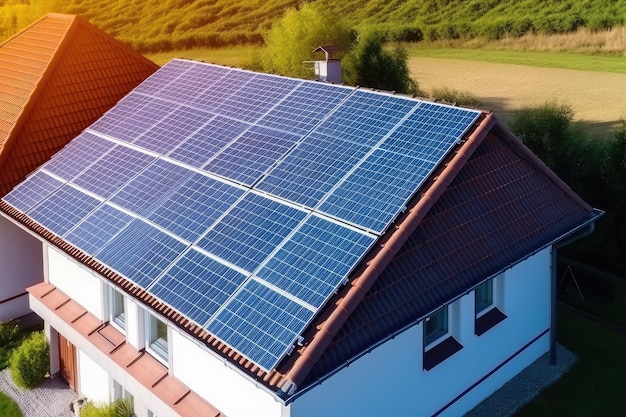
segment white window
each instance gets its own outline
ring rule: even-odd
[[[448,306],[444,306],[438,310],[432,315],[425,320],[424,331],[424,344],[426,347],[435,343],[449,334],[449,327]]]
[[[123,294],[115,289],[109,286],[109,315],[110,321],[117,327],[121,330],[125,330],[126,326],[126,313],[125,302]]]
[[[478,317],[487,312],[494,304],[493,280],[489,280],[476,287],[475,292],[475,309],[477,317]]]
[[[167,362],[168,358],[168,330],[167,325],[152,314],[148,314],[147,339],[147,346],[151,352],[155,353],[159,358]]]
[[[474,292],[475,298],[475,334],[481,336],[506,318],[502,308],[503,290],[503,274],[484,282],[475,288]]]

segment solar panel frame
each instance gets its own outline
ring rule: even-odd
[[[43,165],[44,169],[67,181],[71,180],[94,163],[99,158],[101,154],[109,150],[111,146],[111,142],[87,131],[83,131],[79,135],[53,156],[48,162]]]
[[[62,186],[64,183],[58,179],[50,175],[43,171],[39,170],[34,173],[21,183],[9,193],[2,198],[5,201],[24,213],[28,213],[31,209],[35,207]]]
[[[147,93],[162,98],[185,104],[191,104],[192,102],[189,97],[208,90],[230,73],[233,71],[229,68],[204,64],[195,62],[191,64],[185,71],[183,76],[174,79],[155,90]],[[185,61],[175,60],[174,62],[181,62],[190,63],[190,61]]]

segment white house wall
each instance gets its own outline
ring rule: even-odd
[[[0,322],[18,318],[31,312],[28,303],[28,296],[24,289],[43,281],[42,243],[24,231],[0,214]]]
[[[87,355],[82,351],[78,351],[78,375],[79,391],[81,395],[97,403],[108,403],[110,400],[109,389],[109,377],[106,371]]]
[[[283,406],[265,391],[246,378],[227,366],[219,359],[186,337],[172,331],[172,342],[173,358],[172,371],[174,376],[186,384],[194,391],[215,406],[228,417],[280,417]]]
[[[68,257],[47,245],[48,273],[48,281],[63,291],[71,298],[80,304],[97,317],[103,321],[103,281],[87,269],[72,261]]]
[[[549,346],[549,330],[550,251],[544,250],[505,272],[502,298],[499,303],[507,318],[481,336],[474,335],[474,296],[471,292],[455,302],[450,314],[461,318],[452,331],[463,346],[461,350],[429,371],[423,370],[422,324],[416,325],[375,349],[295,400],[289,407],[291,417],[374,415],[405,416],[457,416],[465,413],[548,350]]]

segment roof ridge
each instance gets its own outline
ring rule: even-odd
[[[383,270],[390,262],[438,199],[460,171],[463,166],[497,122],[492,113],[488,113],[447,165],[434,180],[434,182],[408,210],[395,226],[395,231],[387,235],[381,243],[380,248],[371,255],[361,273],[346,287],[347,289],[330,314],[318,322],[318,330],[308,346],[295,352],[293,361],[289,361],[290,365],[277,384],[280,390],[279,395],[287,397],[295,392],[336,335],[349,316],[357,307]]]
[[[34,88],[28,96],[26,102],[10,130],[6,140],[4,143],[0,153],[0,167],[4,163],[17,137],[16,132],[19,132],[30,114],[30,112],[35,105],[39,96],[44,89],[50,76],[60,59],[61,53],[67,46],[69,35],[75,31],[77,16],[73,15],[47,14],[36,21],[5,42],[0,44],[0,48],[4,46],[11,41],[16,39],[51,17],[56,17],[60,18],[62,16],[70,20],[69,26],[51,55]]]

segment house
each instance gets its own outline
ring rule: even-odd
[[[158,66],[77,16],[50,13],[0,45],[0,196],[4,195],[94,121],[143,80],[157,70]],[[37,240],[23,234],[12,224],[0,218],[0,235],[14,243],[0,253],[0,263],[3,267],[0,273],[0,322],[23,316],[29,312],[26,288],[42,280],[41,254],[29,259],[22,257],[21,253],[33,253],[42,247]]]
[[[365,89],[300,80],[184,60],[173,60],[146,80],[0,201],[0,213],[24,233],[40,240],[44,281],[28,288],[31,308],[43,318],[51,347],[51,372],[63,376],[74,390],[97,402],[132,396],[138,417],[197,416],[323,416],[382,415],[408,416],[461,415],[546,352],[555,353],[555,259],[558,248],[590,233],[601,213],[583,201],[489,113]]]

